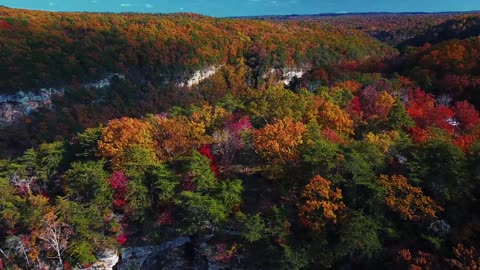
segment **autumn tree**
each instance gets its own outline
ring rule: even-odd
[[[433,259],[433,255],[427,252],[423,251],[417,251],[416,255],[413,255],[409,249],[403,249],[398,252],[398,257],[400,261],[400,262],[405,268],[406,270],[407,266],[409,270],[427,270],[436,269],[434,268]]]
[[[284,118],[286,119],[276,121],[274,124],[267,124],[264,128],[254,131],[254,141],[256,152],[273,163],[286,165],[293,162],[294,163],[298,161],[299,157],[299,152],[298,148],[303,142],[302,138],[306,128],[304,124],[300,122],[294,122],[292,118]]]
[[[452,122],[454,115],[454,111],[447,107],[443,105],[436,105],[434,97],[430,95],[419,89],[413,89],[408,92],[408,103],[407,110],[410,115],[415,122],[417,128],[424,130],[430,127],[434,127],[439,128],[449,134],[453,134],[455,127]]]
[[[402,219],[416,221],[425,221],[435,219],[438,211],[442,211],[442,208],[437,206],[435,202],[429,197],[423,194],[421,188],[410,185],[404,176],[398,175],[390,176],[382,175],[377,179],[385,186],[386,190],[385,201],[388,207],[399,214]]]
[[[317,175],[311,179],[310,183],[306,185],[302,193],[302,197],[304,201],[299,207],[299,216],[302,222],[305,225],[315,231],[322,231],[328,223],[336,224],[346,207],[342,200],[343,198],[341,189],[333,189],[331,182],[322,177]]]
[[[117,169],[121,168],[125,162],[125,154],[128,148],[138,144],[145,147],[148,149],[153,149],[154,145],[154,141],[152,135],[152,126],[147,121],[125,117],[124,118],[116,119],[110,121],[107,126],[103,129],[101,138],[98,142],[99,153],[102,157],[111,161],[114,168]],[[155,156],[153,152],[150,155]]]
[[[191,150],[204,145],[210,142],[210,137],[205,134],[205,127],[203,123],[198,123],[181,116],[171,118],[160,116],[156,116],[149,119],[149,121],[153,127],[153,139],[155,152],[159,160],[164,161],[171,161],[183,155],[188,154]]]
[[[271,124],[279,120],[290,118],[296,121],[300,121],[309,107],[310,101],[309,95],[305,92],[295,93],[283,87],[272,87],[265,90],[251,90],[248,96],[245,97],[247,110],[252,120],[256,124]]]
[[[221,130],[217,130],[213,135],[214,140],[213,149],[213,153],[220,158],[220,163],[225,166],[231,165],[238,151],[244,148],[245,144],[243,135],[252,130],[253,128],[252,124],[251,124],[248,116],[237,119],[231,119],[225,123],[225,127]]]
[[[480,116],[478,112],[473,105],[469,103],[466,101],[461,101],[463,102],[459,102],[455,103],[454,109],[455,115],[455,120],[459,122],[459,127],[463,130],[470,130],[480,124]]]
[[[316,113],[316,119],[318,123],[321,127],[325,129],[327,128],[332,130],[339,134],[344,136],[348,136],[353,135],[353,127],[354,123],[348,114],[337,105],[330,101],[324,101],[320,103]]]
[[[395,99],[386,91],[378,91],[373,87],[371,86],[366,88],[361,92],[360,97],[361,106],[364,116],[367,120],[372,121],[378,123],[386,120],[388,116],[390,111],[395,103]]]
[[[12,235],[8,237],[7,238],[5,242],[6,246],[8,249],[8,251],[14,253],[14,255],[18,256],[25,261],[27,266],[31,266],[32,263],[30,259],[31,243],[29,240],[29,236],[25,235]],[[5,252],[3,252],[3,255],[8,258]]]
[[[474,270],[480,268],[480,255],[473,246],[467,247],[462,244],[458,244],[457,246],[453,248],[453,252],[455,257],[454,259],[448,259],[447,261],[453,269]]]
[[[385,154],[386,153],[389,152],[394,145],[399,142],[400,138],[400,134],[396,131],[392,131],[390,132],[384,132],[380,134],[375,134],[371,132],[365,135],[365,139],[366,143],[370,144],[375,145],[381,148]]]
[[[46,250],[51,251],[54,255],[47,258],[57,259],[63,270],[63,265],[62,254],[66,251],[68,247],[69,241],[73,234],[73,230],[71,226],[59,220],[57,216],[53,212],[49,212],[44,216],[44,220],[40,228],[40,231],[38,236],[44,243]]]

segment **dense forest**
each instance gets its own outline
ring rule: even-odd
[[[398,22],[400,15],[358,16],[348,24],[349,16],[273,19],[222,19],[190,14],[158,15],[146,14],[54,13],[0,8],[0,94],[51,87],[66,87],[64,95],[55,97],[50,107],[38,108],[13,125],[0,128],[0,269],[90,269],[103,253],[141,246],[158,245],[179,237],[189,237],[189,245],[166,252],[184,258],[174,266],[167,257],[151,269],[368,269],[478,269],[480,265],[480,213],[477,208],[480,191],[480,56],[479,17],[474,14],[409,15]],[[214,75],[189,87],[176,83],[209,66],[219,66]],[[84,85],[111,73],[125,74],[125,78],[115,77],[106,89],[89,88]],[[302,68],[306,73],[284,84],[281,71]],[[409,32],[384,41],[377,34],[377,29]],[[378,26],[373,33],[364,28],[371,22]]]

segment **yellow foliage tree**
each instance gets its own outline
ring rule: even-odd
[[[206,102],[200,106],[193,108],[190,118],[193,122],[201,124],[208,130],[213,130],[220,127],[223,123],[223,122],[231,113],[221,107],[214,107]]]
[[[390,148],[398,142],[400,138],[400,135],[398,131],[391,131],[387,132],[384,132],[380,134],[375,134],[371,132],[368,133],[365,137],[365,141],[369,144],[377,145],[378,146],[386,153],[390,150]]]
[[[299,206],[299,215],[303,223],[314,231],[321,231],[328,222],[337,223],[338,217],[346,207],[342,201],[343,197],[340,188],[333,189],[329,180],[328,180],[318,175],[311,179],[310,183],[305,186],[302,196],[305,200],[303,204]]]
[[[139,145],[147,149],[153,149],[154,143],[152,135],[152,126],[148,122],[132,118],[125,117],[123,118],[111,120],[108,124],[102,131],[102,136],[98,143],[99,154],[104,158],[110,160],[114,169],[120,169],[125,162],[125,158],[126,150],[132,146]],[[156,158],[154,153],[152,150],[152,157]]]
[[[324,128],[328,128],[334,131],[339,134],[348,136],[353,134],[353,129],[354,123],[348,114],[337,105],[330,101],[326,101],[319,106],[317,114],[317,120],[318,124]]]
[[[276,121],[274,124],[268,124],[263,128],[254,132],[254,141],[256,152],[273,163],[285,165],[289,163],[295,163],[299,158],[299,152],[298,148],[303,142],[302,137],[306,130],[306,128],[304,124],[300,122],[294,122],[292,118],[287,117],[285,119]]]
[[[169,161],[188,153],[191,150],[207,144],[211,141],[210,137],[205,134],[205,126],[203,122],[195,122],[185,117],[182,116],[171,118],[161,117],[156,117],[149,119],[153,127],[153,136],[155,147],[155,151],[158,158],[162,161]]]
[[[421,188],[410,185],[405,177],[400,175],[396,175],[389,177],[385,175],[381,175],[379,178],[380,183],[385,186],[386,190],[385,202],[389,208],[395,212],[399,213],[402,219],[406,220],[419,221],[428,220],[436,218],[437,211],[443,210],[441,207],[437,206],[433,200],[429,197],[424,195]]]

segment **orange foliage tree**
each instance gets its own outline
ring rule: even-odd
[[[306,185],[302,194],[305,202],[299,206],[299,215],[303,224],[315,231],[321,231],[327,223],[337,223],[339,215],[345,210],[346,206],[342,201],[343,197],[340,188],[332,189],[330,180],[328,180],[318,175],[311,179],[310,183]]]
[[[126,151],[131,147],[137,145],[141,146],[147,149],[153,149],[154,143],[152,135],[152,126],[147,122],[137,119],[125,117],[124,118],[116,119],[109,121],[108,125],[102,131],[102,136],[98,143],[98,147],[99,153],[102,157],[111,161],[114,169],[119,169],[124,164]],[[152,150],[152,157],[156,158],[154,154]]]
[[[400,175],[396,175],[389,177],[385,175],[381,175],[379,178],[380,183],[384,185],[386,189],[386,194],[385,201],[388,207],[394,211],[400,214],[401,218],[405,220],[422,221],[436,218],[436,213],[441,210],[430,197],[424,195],[421,188],[410,185],[405,177]]]
[[[153,135],[155,152],[159,160],[165,161],[169,161],[186,154],[193,149],[200,147],[210,142],[210,138],[205,133],[205,125],[202,123],[198,123],[190,120],[185,117],[176,117],[172,118],[160,117],[154,117],[149,120],[153,127]]]
[[[332,90],[334,91],[343,90],[343,89],[351,91],[352,93],[356,93],[361,89],[363,85],[359,82],[351,80],[346,80],[346,81],[335,83]]]
[[[318,124],[323,128],[327,128],[332,130],[339,134],[344,135],[353,135],[353,130],[354,122],[347,113],[338,106],[330,101],[326,101],[318,107],[318,111],[316,116]]]
[[[432,254],[426,252],[420,251],[418,251],[416,256],[412,255],[409,249],[403,249],[398,252],[398,254],[403,265],[404,264],[410,270],[428,270],[433,269],[433,258]]]
[[[285,165],[292,162],[296,162],[299,158],[299,152],[298,148],[303,142],[302,137],[306,130],[306,128],[304,124],[300,122],[295,122],[290,118],[288,117],[284,119],[276,121],[274,124],[268,124],[263,128],[254,132],[254,141],[256,152],[263,156],[265,158],[274,163]]]
[[[455,254],[455,259],[451,259],[447,260],[447,261],[453,269],[457,269],[470,270],[480,269],[480,254],[478,254],[474,246],[467,248],[462,244],[458,244],[453,250],[454,256]]]

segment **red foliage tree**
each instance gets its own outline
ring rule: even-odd
[[[442,105],[436,105],[435,100],[433,96],[419,89],[414,89],[408,92],[408,103],[407,110],[410,115],[415,122],[417,128],[424,129],[431,127],[436,127],[441,129],[445,131],[450,134],[454,133],[455,126],[452,121],[455,114],[454,111],[447,107]]]
[[[464,130],[469,130],[480,124],[480,117],[478,112],[473,105],[472,105],[466,101],[461,101],[463,102],[457,102],[454,107],[455,116],[455,120],[459,122],[459,128],[460,128]]]
[[[218,177],[220,173],[220,171],[218,167],[215,163],[214,157],[211,152],[211,145],[204,145],[198,149],[199,153],[206,157],[210,160],[210,167],[211,169],[215,174]]]
[[[117,208],[119,208],[123,207],[126,203],[125,196],[128,180],[123,171],[115,171],[112,175],[108,181],[110,185],[110,186],[114,191],[114,197],[113,206]]]
[[[3,29],[7,29],[11,28],[11,26],[8,22],[4,21],[0,21],[0,27],[5,28]]]
[[[119,235],[116,238],[117,242],[121,245],[123,245],[127,242],[128,238],[126,234],[127,233],[123,233]]]

